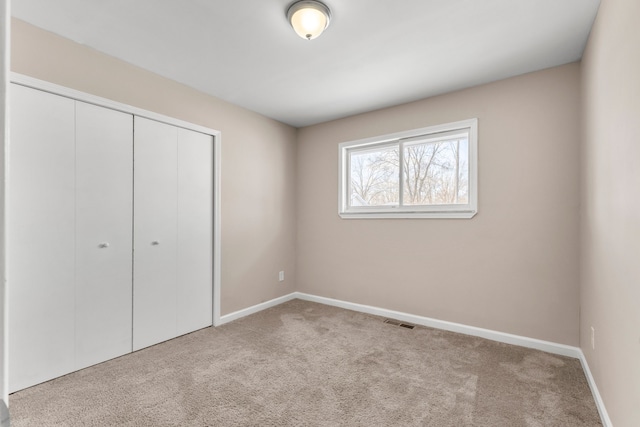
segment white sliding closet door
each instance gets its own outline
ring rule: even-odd
[[[133,148],[133,115],[84,103],[76,102],[76,312],[76,370],[131,352],[132,347],[132,258]]]
[[[178,132],[178,269],[177,284],[178,288],[177,299],[177,331],[179,335],[212,325],[212,265],[213,255],[212,251],[213,237],[212,229],[213,207],[213,137],[208,135],[180,128]]]
[[[176,336],[177,252],[177,127],[135,116],[134,164],[134,273],[133,316],[134,330],[133,349],[137,350]]]
[[[11,128],[9,158],[8,231],[7,263],[9,310],[9,389],[15,391],[66,374],[74,369],[75,311],[74,260],[75,252],[75,192],[74,101],[69,99],[13,84],[11,102]]]

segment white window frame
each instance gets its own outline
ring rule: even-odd
[[[457,218],[468,219],[473,217],[477,212],[478,170],[477,160],[478,156],[478,118],[466,120],[422,128],[374,137],[339,143],[339,188],[338,213],[341,218],[348,219],[391,218]],[[400,201],[398,206],[375,206],[355,207],[349,206],[349,152],[355,148],[359,149],[368,148],[382,148],[386,146],[398,144],[400,148],[408,138],[428,138],[444,132],[451,133],[457,131],[468,132],[469,195],[469,203],[465,204],[402,206]],[[400,183],[400,194],[402,194],[402,183]]]

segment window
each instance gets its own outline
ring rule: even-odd
[[[463,121],[339,144],[340,172],[339,215],[344,218],[471,218],[477,213],[477,119]]]

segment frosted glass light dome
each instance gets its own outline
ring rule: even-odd
[[[301,37],[310,40],[317,38],[328,27],[331,16],[329,8],[321,2],[313,0],[303,0],[295,3],[290,6],[287,12],[288,19],[295,32]]]

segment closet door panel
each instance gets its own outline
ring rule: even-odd
[[[134,330],[133,350],[139,349],[172,338],[176,336],[176,302],[177,186],[177,128],[147,119],[135,117],[134,166],[134,306],[133,314]]]
[[[179,335],[212,325],[212,248],[213,236],[212,229],[213,207],[213,143],[212,136],[184,129],[178,129],[178,278],[177,283],[178,289],[176,301],[177,309],[177,331]]]
[[[76,102],[76,227],[76,370],[131,352],[132,346],[132,272],[133,122],[132,115],[84,103]]]
[[[63,375],[74,369],[74,296],[74,200],[75,196],[74,163],[74,100],[13,84],[11,88],[11,135],[9,155],[8,234],[8,251],[9,345],[9,389],[15,391]]]

